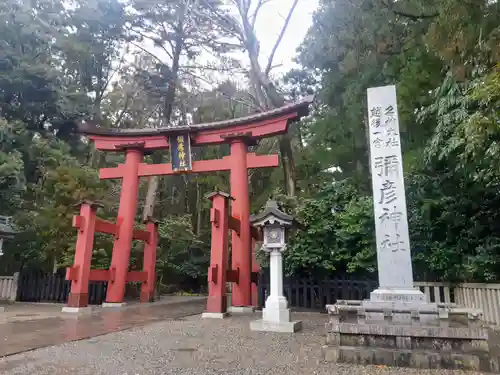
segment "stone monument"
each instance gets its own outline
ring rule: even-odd
[[[401,307],[417,303],[428,309],[433,309],[437,312],[437,305],[427,304],[424,294],[413,286],[413,278],[405,193],[397,107],[395,85],[368,89],[368,104],[371,172],[372,176],[373,198],[377,251],[377,257],[379,281],[379,288],[371,293],[370,300],[362,304],[369,306],[394,307]]]
[[[460,308],[452,304],[440,304],[428,302],[425,295],[413,286],[413,279],[404,183],[395,85],[368,89],[368,109],[370,150],[379,283],[379,287],[370,294],[370,299],[362,301],[339,301],[334,305],[326,305],[331,320],[327,325],[327,340],[322,352],[327,361],[423,368],[444,368],[487,371],[498,371],[498,353],[490,351],[490,332],[480,324],[481,311]]]
[[[283,263],[282,254],[286,249],[286,239],[287,229],[292,226],[293,221],[292,217],[279,210],[277,203],[273,200],[268,201],[264,210],[250,218],[252,226],[263,229],[263,250],[270,254],[270,293],[266,301],[262,314],[262,319],[251,322],[250,327],[252,331],[257,331],[293,333],[301,329],[302,325],[302,321],[291,321],[290,316],[290,311],[286,297],[283,294]]]

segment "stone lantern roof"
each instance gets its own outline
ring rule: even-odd
[[[294,218],[280,210],[276,201],[272,200],[268,200],[263,210],[255,215],[251,215],[250,219],[250,223],[254,226],[263,226],[268,223],[273,224],[277,222],[281,225],[289,227],[294,223]]]

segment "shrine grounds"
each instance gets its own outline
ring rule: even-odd
[[[341,375],[372,374],[481,374],[479,373],[465,373],[457,371],[406,369],[383,367],[366,367],[325,363],[321,361],[321,348],[324,342],[324,324],[327,320],[327,314],[307,313],[296,313],[292,316],[303,321],[304,329],[295,335],[253,332],[249,328],[249,322],[260,317],[257,313],[252,316],[233,316],[223,320],[202,320],[200,315],[169,318],[143,326],[78,341],[75,341],[0,358],[0,374],[59,375],[65,374],[116,375],[173,374],[205,375],[216,374],[225,375],[250,374],[289,375],[337,374]],[[38,333],[33,332],[34,339]]]

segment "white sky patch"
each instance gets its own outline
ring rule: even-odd
[[[304,39],[312,23],[312,18],[313,12],[318,8],[318,0],[300,0],[295,10],[286,33],[274,58],[273,66],[282,65],[274,71],[283,73],[297,66],[292,61],[296,55],[296,51]],[[257,35],[261,44],[261,63],[264,67],[267,63],[268,58],[277,39],[289,10],[293,3],[293,0],[274,0],[268,4],[262,9],[256,24]]]
[[[318,5],[318,0],[299,0],[285,34],[274,56],[271,74],[278,77],[293,68],[299,67],[293,61],[297,54],[297,49],[303,41],[312,23],[312,16]],[[267,65],[269,57],[278,38],[294,0],[272,0],[260,9],[255,26],[257,36],[260,42],[260,63],[264,69]],[[244,82],[244,75],[234,72],[204,72],[198,75],[206,78],[197,80],[198,84],[205,89],[215,86],[219,83],[229,79],[236,81]],[[170,60],[162,49],[154,46],[150,40],[145,39],[141,44],[142,48],[151,52],[165,63],[169,64]],[[203,52],[196,63],[198,65],[211,65],[217,62],[216,58],[209,53]],[[229,54],[240,61],[246,69],[249,65],[248,58],[245,52],[238,52]],[[180,64],[188,63],[184,56]],[[236,9],[234,15],[238,17]]]

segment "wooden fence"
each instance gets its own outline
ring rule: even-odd
[[[455,285],[449,283],[431,282],[419,282],[414,284],[421,289],[427,297],[428,301],[440,303],[454,303],[461,307],[473,308],[483,310],[483,319],[486,323],[500,325],[500,284],[474,283],[463,283]]]
[[[0,276],[0,300],[16,301],[17,292],[18,280],[19,274],[17,273],[13,276]]]
[[[303,309],[317,311],[324,311],[325,305],[334,303],[338,300],[360,300],[369,298],[370,292],[377,288],[378,282],[370,280],[332,279],[316,281],[308,279],[301,279],[285,278],[284,283],[284,293],[288,300],[290,306],[296,310]],[[466,283],[454,285],[449,283],[433,282],[416,282],[415,286],[421,289],[429,302],[444,303],[453,303],[461,307],[482,309],[484,321],[490,324],[500,325],[500,284]],[[70,284],[63,275],[37,272],[23,272],[12,276],[0,276],[0,299],[4,300],[32,302],[51,302],[66,303],[69,294]],[[90,282],[89,287],[89,304],[101,304],[105,298],[107,287],[107,282]],[[263,307],[269,292],[269,281],[262,275],[259,281],[259,305]],[[136,285],[130,285],[127,289],[126,298],[138,298]]]
[[[66,280],[63,275],[40,272],[21,272],[19,279],[17,290],[16,300],[23,302],[43,302],[66,303],[69,295],[71,282]],[[93,305],[102,304],[106,296],[107,282],[89,282],[89,304]]]
[[[378,282],[367,280],[331,279],[321,281],[284,279],[284,293],[288,300],[290,306],[296,310],[304,309],[318,311],[324,311],[324,305],[334,303],[338,300],[360,300],[369,298],[370,292],[377,288]],[[414,285],[424,293],[428,301],[443,304],[455,304],[460,307],[479,309],[483,311],[483,320],[489,324],[500,325],[500,284],[468,283],[456,284],[436,282],[415,282]],[[263,307],[269,292],[269,286],[268,281],[262,278],[259,287],[259,305]]]
[[[333,304],[338,300],[360,300],[369,298],[370,292],[377,288],[379,282],[368,280],[329,279],[318,281],[307,279],[298,279],[288,278],[284,280],[284,294],[287,298],[290,307],[292,307],[296,310],[311,310],[324,312],[326,304]],[[269,281],[261,277],[259,285],[259,305],[263,307],[270,290]]]

